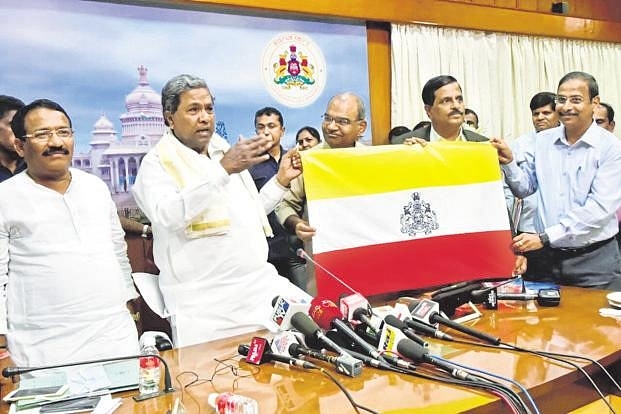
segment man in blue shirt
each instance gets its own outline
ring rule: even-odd
[[[593,76],[583,72],[570,72],[559,81],[556,99],[556,109],[563,125],[540,132],[535,140],[529,141],[515,157],[507,144],[500,138],[491,139],[491,143],[497,150],[507,184],[517,197],[524,197],[538,191],[538,210],[535,219],[536,234],[523,233],[516,236],[513,241],[513,247],[518,253],[544,249],[549,270],[541,278],[562,284],[615,290],[621,288],[621,256],[615,239],[618,229],[615,212],[621,205],[621,142],[614,135],[600,127],[593,120],[594,109],[599,103],[598,85]]]
[[[281,159],[285,152],[281,144],[281,139],[285,133],[284,121],[282,114],[278,109],[271,107],[265,107],[256,111],[254,120],[256,135],[271,137],[273,145],[267,152],[270,158],[248,168],[258,190],[262,188],[278,171]],[[299,241],[299,246],[293,246],[289,243],[294,241],[285,230],[277,219],[273,211],[267,216],[274,235],[267,239],[269,248],[268,255],[268,262],[274,265],[279,274],[287,278],[294,284],[302,289],[306,289],[306,278],[305,261],[294,254],[297,247],[303,247]]]

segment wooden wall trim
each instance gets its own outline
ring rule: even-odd
[[[369,92],[369,116],[372,121],[371,126],[371,131],[366,131],[372,135],[372,145],[388,144],[388,132],[391,127],[391,58],[390,25],[385,23],[379,23],[369,22],[367,25],[367,42],[368,64]]]
[[[265,0],[259,3],[255,0],[197,0],[173,1],[159,0],[161,4],[202,5],[237,9],[241,8],[259,13],[270,13],[299,14],[313,18],[354,19],[364,21],[402,23],[421,23],[468,29],[542,36],[616,42],[621,42],[621,22],[599,20],[558,15],[528,11],[487,6],[443,0],[358,0],[343,2],[337,2],[333,0],[317,0],[305,2],[292,2],[288,0]],[[144,3],[158,3],[153,1],[144,1]]]

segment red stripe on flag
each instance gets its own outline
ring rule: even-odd
[[[415,290],[464,281],[499,278],[500,279],[511,278],[515,257],[510,247],[512,234],[507,230],[477,233],[458,234],[360,247],[316,254],[313,259],[364,296],[408,290]],[[316,273],[318,296],[335,300],[343,293],[350,294],[349,290],[316,266]]]

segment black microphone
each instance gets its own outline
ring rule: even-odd
[[[328,347],[329,349],[342,355],[348,353],[348,352],[325,335],[323,333],[318,325],[307,315],[298,311],[291,318],[291,323],[293,327],[307,337],[320,342]]]
[[[397,349],[400,354],[414,361],[429,363],[447,372],[456,378],[471,381],[479,381],[479,379],[460,368],[443,360],[437,359],[434,357],[423,347],[411,340],[403,339],[397,343]]]
[[[560,291],[557,289],[541,289],[536,293],[497,293],[496,300],[536,300],[538,305],[543,306],[558,306],[560,303]]]
[[[126,356],[86,361],[81,361],[54,365],[34,367],[7,367],[2,370],[2,375],[6,378],[10,378],[14,376],[34,371],[67,367],[74,366],[94,364],[99,364],[108,362],[112,362],[124,360],[137,359],[145,356],[143,355],[132,355]],[[161,361],[164,367],[164,389],[158,393],[133,396],[134,401],[140,401],[156,397],[168,393],[174,392],[175,390],[172,386],[170,371],[166,361],[159,355],[150,354],[149,357],[156,357]]]
[[[337,357],[318,352],[305,347],[297,343],[292,343],[289,347],[288,351],[291,356],[296,357],[300,355],[304,355],[327,362],[335,366],[336,371],[352,377],[360,375],[362,371],[363,362],[347,354],[344,354]]]
[[[360,348],[356,344],[352,342],[347,338],[345,338],[336,331],[329,331],[325,334],[330,337],[334,342],[347,349],[347,352],[356,358],[362,361],[368,366],[394,371],[395,369],[402,368],[412,371],[416,369],[416,366],[408,361],[404,360],[389,352],[382,355],[384,360],[373,358],[356,350]]]
[[[341,320],[342,315],[340,311],[332,301],[325,299],[314,298],[311,302],[311,307],[309,313],[312,319],[322,328],[328,330],[332,327],[346,336],[355,343],[368,355],[376,359],[384,360],[380,352],[357,335],[353,329],[346,323]]]
[[[407,325],[415,331],[438,339],[452,341],[455,339],[450,335],[437,329],[432,325],[426,323],[422,321],[407,317],[404,321]]]
[[[393,315],[388,315],[383,319],[387,324],[392,326],[402,331],[405,335],[405,336],[424,347],[428,347],[430,345],[426,341],[415,333],[413,329],[409,328],[407,324],[399,319]]]
[[[379,331],[373,324],[367,309],[360,307],[353,311],[353,319],[357,320],[363,323],[375,336],[379,335]]]
[[[293,366],[295,366],[307,369],[320,369],[315,365],[310,362],[294,358],[272,353],[272,352],[265,350],[261,354],[258,362],[250,362],[247,357],[246,360],[247,362],[256,364],[257,365],[261,363],[275,361],[284,363]],[[253,354],[250,345],[240,344],[238,347],[238,354],[248,357],[250,354],[251,360]]]
[[[426,299],[422,299],[411,312],[412,317],[415,319],[434,324],[441,324],[466,334],[498,346],[501,342],[501,339],[473,329],[444,317],[439,314],[439,306],[436,302]]]

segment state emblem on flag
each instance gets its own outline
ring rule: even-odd
[[[431,209],[431,204],[423,199],[422,200],[419,192],[413,192],[410,200],[407,205],[403,207],[403,211],[400,218],[401,227],[400,231],[404,234],[406,234],[411,237],[416,235],[418,233],[430,234],[435,230],[439,229],[439,225],[435,211]]]

